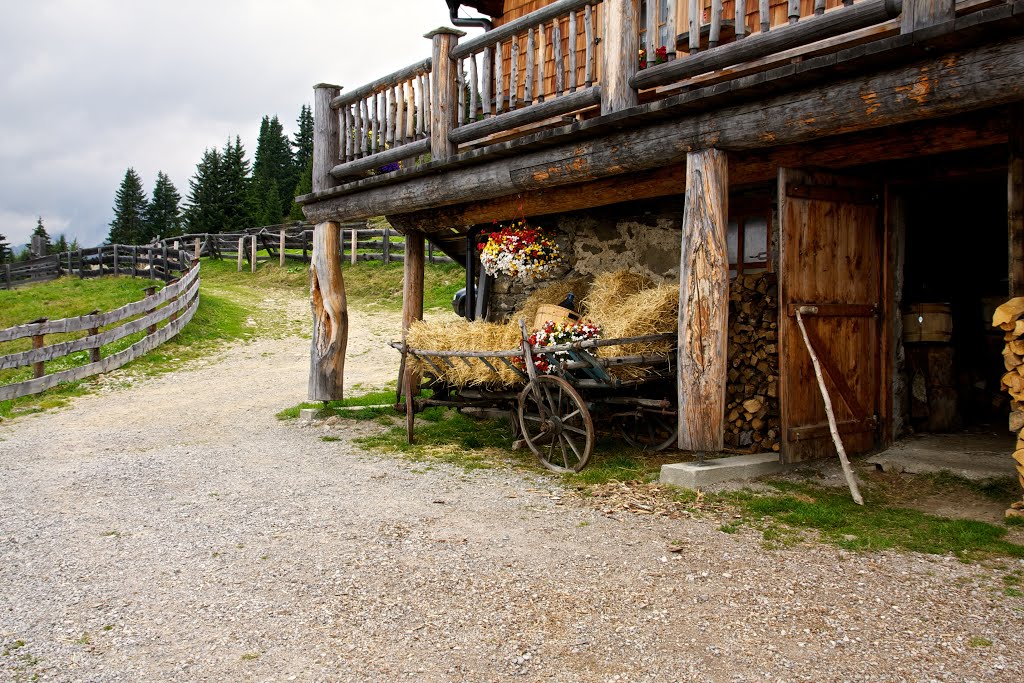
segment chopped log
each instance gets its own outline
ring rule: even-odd
[[[343,378],[348,329],[347,303],[339,255],[341,251],[340,223],[329,221],[317,225],[313,234],[313,247],[310,272],[313,321],[308,399],[322,401],[343,399]]]
[[[687,163],[680,268],[680,280],[678,388],[679,448],[701,452],[718,452],[722,451],[725,407],[728,305],[728,258],[726,248],[726,226],[728,219],[728,166],[726,153],[715,148],[687,154]]]
[[[1024,296],[1024,106],[1018,105],[1011,109],[1009,120],[1008,204],[1008,232],[1010,257],[1009,280],[1009,296],[1014,297]]]
[[[1019,296],[1013,298],[997,307],[993,315],[992,327],[1000,327],[1007,330],[1016,330],[1016,321],[1024,315],[1024,296]]]
[[[1020,431],[1024,426],[1024,413],[1018,412],[1011,412],[1009,415],[1009,430],[1015,433]]]

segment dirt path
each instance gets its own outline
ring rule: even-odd
[[[1008,560],[1002,573],[946,558],[896,554],[850,554],[824,545],[765,551],[757,533],[723,534],[715,521],[612,516],[562,501],[554,479],[491,471],[468,474],[438,465],[427,469],[359,450],[348,439],[375,426],[350,425],[339,442],[323,442],[321,430],[278,422],[273,414],[304,399],[309,342],[292,338],[239,345],[215,363],[136,383],[131,389],[77,399],[72,408],[0,425],[0,680],[107,681],[765,681],[1018,681],[1024,644],[1024,599],[1005,596],[1000,576],[1024,564]],[[382,385],[394,378],[397,354],[375,352],[392,333],[395,315],[354,315],[349,384]]]

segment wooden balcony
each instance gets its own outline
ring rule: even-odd
[[[978,109],[1024,98],[1020,51],[1024,6],[1019,0],[767,0],[688,0],[675,8],[669,30],[641,14],[631,0],[562,0],[471,39],[450,28],[431,32],[432,57],[345,93],[340,86],[317,85],[314,193],[298,199],[313,222],[411,213],[633,173],[658,174],[668,165],[682,162],[688,149],[713,146],[732,151],[760,149]],[[931,72],[920,98],[912,93],[920,68],[913,64],[937,54],[953,55],[956,63]],[[637,54],[647,35],[676,35],[675,43],[646,50],[650,60],[664,46],[667,62],[641,62]],[[451,216],[453,225],[467,225],[480,218],[465,212]],[[620,201],[625,197],[613,189],[600,200]],[[968,90],[956,90],[967,78],[980,81]]]

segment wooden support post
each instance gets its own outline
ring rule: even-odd
[[[120,275],[119,252],[119,245],[114,244],[112,248],[113,254],[113,273],[116,277]]]
[[[132,246],[132,278],[137,277],[138,271],[138,257],[137,246]]]
[[[101,347],[98,345],[89,349],[90,355],[90,363],[100,362],[101,358]],[[99,327],[92,327],[88,329],[88,336],[95,336],[99,334]],[[96,310],[91,313],[96,314],[100,311]]]
[[[251,272],[255,274],[257,267],[257,235],[250,235],[250,258]]]
[[[681,249],[678,354],[678,392],[679,448],[703,453],[722,451],[725,408],[728,306],[728,259],[726,243],[726,227],[728,219],[728,166],[726,153],[715,148],[687,154],[686,183]]]
[[[1011,109],[1009,119],[1008,205],[1009,263],[1009,297],[1024,296],[1024,106],[1018,105]]]
[[[279,236],[279,266],[284,268],[286,260],[285,256],[286,242],[286,231],[281,228]]]
[[[450,57],[451,50],[466,33],[442,26],[424,36],[432,40],[432,69],[430,85],[431,116],[431,157],[433,161],[443,160],[455,155],[456,147],[448,138],[448,133],[456,127],[458,103],[458,85],[457,62]]]
[[[156,286],[152,286],[145,289],[145,293],[147,298],[155,295],[156,291]],[[147,335],[151,335],[155,333],[157,329],[157,324],[152,324],[147,327]],[[148,315],[155,312],[156,308],[146,309],[146,314]]]
[[[199,238],[195,238],[194,243],[194,261],[197,262],[201,259],[201,243]]]
[[[402,340],[405,345],[407,332],[412,323],[423,318],[424,298],[424,279],[425,233],[419,230],[408,230],[405,236]],[[406,363],[407,378],[399,378],[400,382],[407,380],[406,388],[409,392],[409,396],[417,396],[420,383],[420,377],[412,373],[411,367]]]
[[[237,272],[241,272],[242,270],[244,256],[245,250],[245,236],[239,238],[238,244],[237,255]]]
[[[330,173],[331,169],[341,161],[340,143],[341,133],[338,112],[330,107],[332,99],[340,94],[341,86],[322,83],[314,86],[314,142],[312,180],[312,192],[321,192],[335,186],[337,182]]]
[[[350,261],[351,265],[356,265],[358,260],[358,229],[353,228],[351,231],[351,244]]]
[[[154,248],[149,246],[148,251],[148,259],[149,275],[150,279],[155,279],[155,265]]]
[[[33,378],[41,378],[45,373],[45,361],[41,361],[33,363]],[[40,349],[44,346],[44,334],[32,335],[32,346],[33,350]]]
[[[314,230],[311,275],[311,304],[313,316],[313,325],[308,392],[309,400],[325,401],[343,399],[343,384],[345,353],[347,344],[348,324],[347,303],[339,255],[341,247],[341,229],[338,223],[330,221],[316,225]]]
[[[601,115],[608,114],[639,105],[637,91],[630,86],[629,82],[638,70],[638,9],[633,0],[606,0],[602,6],[604,14],[604,33],[602,54],[603,62],[603,86],[601,96]],[[654,8],[653,2],[649,7]]]
[[[11,289],[12,285],[11,274],[11,268],[10,264],[4,264],[5,283],[7,289]]]
[[[384,228],[382,255],[383,264],[389,264],[391,260],[390,255],[390,226]]]

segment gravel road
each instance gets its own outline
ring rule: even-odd
[[[562,497],[555,480],[493,470],[469,474],[439,465],[427,470],[393,458],[362,452],[349,438],[377,427],[367,424],[309,428],[277,421],[273,414],[304,399],[309,342],[292,338],[239,345],[211,363],[76,400],[71,408],[0,424],[0,680],[23,681],[941,681],[1020,681],[1024,675],[1024,598],[1007,596],[1001,579],[1024,563],[1007,559],[1003,566],[962,564],[953,558],[891,553],[854,555],[825,545],[766,550],[757,532],[721,533],[718,520],[608,515]],[[394,376],[394,351],[378,351],[394,317],[354,314],[349,383],[382,384]],[[325,428],[342,440],[324,443]]]

